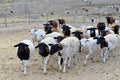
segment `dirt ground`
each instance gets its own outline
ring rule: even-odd
[[[57,63],[57,58],[56,56],[52,56],[47,66],[47,68],[48,70],[46,75],[44,75],[42,70],[41,69],[41,60],[42,60],[41,56],[39,56],[37,48],[35,51],[33,55],[30,59],[30,65],[28,69],[27,70],[27,75],[25,76],[23,76],[22,71],[23,67],[20,60],[18,58],[16,52],[16,48],[13,47],[14,45],[18,43],[22,40],[26,39],[30,39],[31,41],[31,36],[29,32],[29,30],[31,27],[22,25],[24,26],[20,26],[4,27],[0,28],[0,80],[120,80],[120,45],[114,50],[111,52],[110,53],[108,61],[105,63],[102,62],[99,51],[94,54],[93,60],[89,60],[87,66],[83,66],[83,62],[85,58],[87,51],[85,50],[84,49],[82,53],[79,53],[79,58],[77,64],[71,63],[72,64],[70,68],[68,69],[67,69],[66,73],[60,72]],[[51,63],[53,62],[54,64]]]

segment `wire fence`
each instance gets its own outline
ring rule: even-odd
[[[49,13],[41,13],[43,14],[39,13],[34,13],[30,12],[27,14],[23,16],[24,15],[20,16],[14,16],[14,14],[15,13],[11,12],[8,14],[2,14],[2,17],[0,19],[0,27],[8,27],[13,25],[17,25],[18,23],[18,25],[25,24],[30,25],[34,23],[45,23],[49,20],[51,19],[55,19],[64,18],[66,21],[66,23],[70,23],[75,25],[76,27],[80,26],[84,24],[86,25],[87,24],[93,25],[93,23],[91,21],[92,17],[93,18],[95,19],[95,23],[94,24],[103,21],[101,22],[106,22],[105,18],[108,13],[110,14],[114,14],[120,17],[119,14],[120,13],[118,13],[114,10],[113,12],[112,10],[109,12],[110,11],[106,12],[108,11],[99,12],[96,10],[95,12],[95,9],[93,13],[93,11],[89,12],[88,13],[85,9],[84,12],[79,11],[75,11],[71,13],[73,14],[69,14],[69,12],[65,12],[64,14],[58,14],[59,12],[58,13],[52,12],[48,14]]]

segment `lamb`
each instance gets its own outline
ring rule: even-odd
[[[109,34],[104,37],[97,37],[97,44],[100,44],[101,51],[101,55],[103,59],[103,63],[104,61],[105,63],[108,58],[109,51],[110,51],[116,48],[118,44],[118,42],[119,36],[116,34]]]
[[[19,43],[15,45],[14,46],[14,47],[18,47],[17,50],[17,55],[20,60],[23,61],[24,65],[23,75],[26,75],[27,73],[27,68],[29,61],[31,55],[32,57],[32,55],[34,51],[34,47],[33,43],[29,40],[24,40]]]
[[[63,72],[66,72],[66,64],[68,68],[69,67],[70,67],[71,58],[79,52],[79,48],[80,44],[79,46],[80,43],[78,38],[72,36],[68,37],[65,38],[57,44],[53,45],[53,46],[57,45],[55,46],[60,46],[55,49],[57,50],[61,50],[58,48],[62,47],[61,53],[59,55],[58,59],[59,69],[62,70],[61,61],[63,58],[64,60],[64,65]]]
[[[93,37],[95,37],[99,35],[98,33],[98,29],[93,26],[87,26],[89,27],[85,26],[82,26],[83,34],[84,32],[84,37],[88,38]]]
[[[76,38],[81,39],[83,37],[83,33],[80,29],[73,27],[70,25],[63,25],[62,27],[64,36],[66,37],[73,36],[78,37]]]
[[[43,62],[42,60],[43,64],[42,66],[43,72],[45,75],[47,73],[47,69],[46,66],[48,62],[48,60],[50,56],[51,55],[52,55],[58,51],[60,50],[57,50],[62,48],[57,48],[55,47],[59,47],[55,45],[54,48],[50,48],[53,47],[54,44],[57,44],[56,40],[52,37],[46,37],[34,48],[39,48],[39,53],[43,58]]]
[[[59,24],[59,28],[60,27],[66,23],[64,19],[58,19]]]
[[[89,56],[90,56],[98,50],[98,45],[96,44],[97,40],[93,39],[93,37],[87,39],[86,38],[82,38],[80,41],[81,45],[81,49],[85,48],[84,47],[88,48],[89,53],[86,55],[86,58],[83,64],[84,64],[84,67],[87,63],[88,58],[89,60]]]
[[[110,27],[106,27],[105,23],[103,22],[99,22],[97,25],[97,27],[99,31],[99,35],[103,37],[108,34],[114,34],[114,33]]]
[[[31,29],[30,32],[32,36],[32,40],[34,44],[36,40],[38,43],[44,38],[45,38],[46,33],[45,32],[45,31],[41,29],[35,30],[36,29]]]

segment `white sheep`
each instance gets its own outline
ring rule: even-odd
[[[93,37],[86,39],[87,38],[82,38],[80,41],[81,45],[81,49],[85,47],[88,48],[88,55],[87,53],[84,63],[85,66],[87,63],[88,58],[89,60],[90,55],[91,55],[97,51],[98,49],[97,40],[92,38]]]
[[[48,62],[50,55],[52,55],[57,52],[53,52],[55,51],[54,47],[52,50],[51,47],[52,43],[53,45],[58,43],[56,41],[53,37],[46,37],[42,40],[41,41],[35,48],[39,48],[39,53],[43,58],[43,59],[42,63],[43,61],[42,65],[43,63],[42,68],[44,70],[43,73],[46,74],[47,73],[47,69],[46,66]]]
[[[63,72],[66,72],[66,65],[67,65],[67,67],[70,67],[70,62],[71,62],[71,59],[74,55],[78,54],[79,51],[79,47],[80,45],[79,46],[80,42],[79,42],[79,39],[75,37],[72,37],[72,36],[64,38],[59,44],[60,46],[62,46],[63,49],[62,49],[62,51],[61,51],[61,56],[59,56],[59,58],[58,58],[59,69],[62,70],[62,67],[61,67],[61,58],[63,58],[64,59],[64,68],[63,68]],[[62,57],[60,58],[60,57]],[[68,64],[68,65],[67,64]]]
[[[23,61],[24,65],[24,67],[23,74],[26,75],[27,74],[26,70],[27,72],[27,68],[29,61],[30,56],[32,55],[34,51],[34,47],[33,43],[29,40],[24,40],[19,43],[15,45],[14,46],[14,47],[18,47],[17,50],[17,55],[19,59]]]
[[[35,41],[39,43],[44,37],[45,39],[45,35],[46,35],[45,31],[41,29],[35,30],[36,29],[31,29],[30,32],[32,36],[33,43],[35,43]]]
[[[48,34],[44,37],[54,37],[63,36],[63,34],[58,32],[53,32]]]

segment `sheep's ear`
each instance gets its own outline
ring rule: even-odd
[[[14,47],[18,47],[19,44],[15,44],[17,45],[14,45]]]
[[[72,32],[72,34],[75,34],[75,32]]]
[[[80,32],[80,34],[83,34],[83,32]]]
[[[54,44],[47,44],[51,46]]]
[[[38,45],[34,48],[38,48],[40,46]]]
[[[54,37],[54,39],[57,39],[57,37]]]
[[[97,39],[99,37],[95,37],[92,39]]]
[[[24,44],[25,46],[29,46],[30,45]]]
[[[38,30],[36,29],[33,31],[36,32]]]

